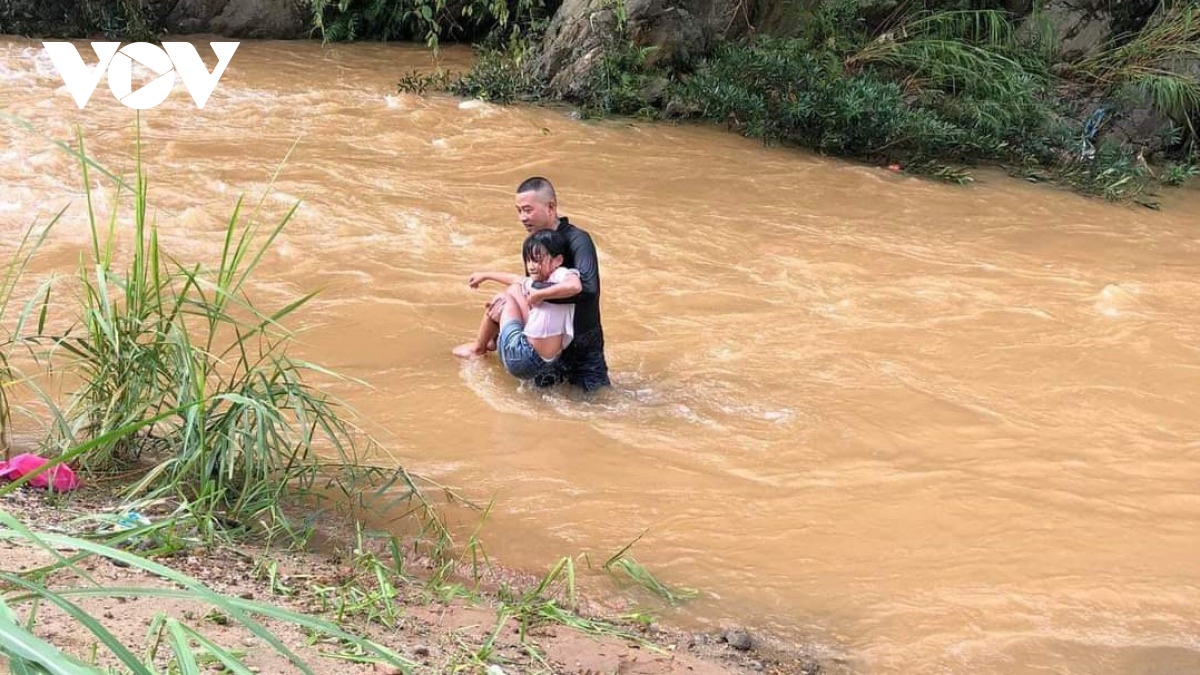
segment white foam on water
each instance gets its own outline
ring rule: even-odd
[[[45,49],[40,47],[35,48],[29,48],[22,50],[25,62],[33,64],[33,72],[40,78],[51,78],[61,81],[61,77]],[[91,67],[95,65],[95,54],[88,48],[86,51],[90,52],[90,60],[86,55],[84,58],[85,62]],[[65,83],[63,88],[65,91]]]
[[[1107,284],[1096,297],[1093,308],[1097,313],[1110,318],[1118,318],[1128,313],[1137,304],[1140,287],[1136,284]]]
[[[29,75],[27,72],[11,68],[0,61],[0,81],[9,82],[13,82],[28,79]]]
[[[484,101],[477,99],[473,99],[460,102],[458,106],[460,110],[470,111],[474,111],[484,116],[490,116],[495,114],[499,111],[497,107]]]
[[[48,152],[41,152],[33,155],[26,160],[26,163],[30,166],[42,168],[53,164],[58,158],[54,153]]]

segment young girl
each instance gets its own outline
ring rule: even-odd
[[[561,267],[567,248],[566,237],[553,230],[541,230],[530,235],[524,242],[522,253],[527,273],[526,277],[500,272],[488,272],[478,276],[476,282],[493,281],[509,285],[496,344],[501,361],[510,374],[520,379],[532,379],[553,370],[554,362],[574,338],[574,304],[554,304],[542,302],[543,293],[549,286],[569,292],[568,296],[579,293],[582,288],[578,270]],[[493,323],[487,330],[481,328],[479,339],[484,346],[495,330]]]

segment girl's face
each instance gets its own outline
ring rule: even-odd
[[[535,249],[532,253],[531,258],[526,261],[526,267],[527,273],[534,281],[545,281],[549,278],[550,274],[562,264],[562,256],[551,256],[543,249]]]

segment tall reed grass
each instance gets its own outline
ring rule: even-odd
[[[343,501],[396,497],[433,522],[433,537],[447,536],[413,478],[401,468],[367,466],[365,457],[382,451],[349,421],[348,409],[320,387],[340,377],[324,367],[296,359],[288,352],[292,335],[284,324],[315,295],[310,292],[267,310],[249,297],[256,272],[296,211],[294,206],[279,220],[263,224],[240,198],[226,221],[219,258],[208,263],[184,261],[163,248],[149,205],[149,179],[142,161],[139,133],[132,179],[124,180],[88,155],[81,135],[73,145],[58,143],[78,160],[90,243],[74,278],[46,281],[28,298],[15,298],[20,278],[62,212],[45,227],[31,227],[0,276],[0,325],[9,333],[0,346],[0,374],[5,394],[20,383],[44,403],[49,431],[40,448],[51,457],[86,443],[89,450],[75,455],[75,462],[89,473],[119,472],[131,477],[121,490],[129,499],[172,500],[211,538],[223,528],[261,523],[285,525],[283,506],[289,496],[333,493]],[[115,193],[106,217],[100,217],[93,179],[110,182]],[[79,384],[60,398],[39,384],[49,378]],[[18,372],[9,357],[21,349],[34,357],[30,372]],[[0,395],[0,425],[9,426],[8,395]]]
[[[1146,25],[1138,33],[1116,36],[1110,44],[1076,64],[1077,72],[1094,83],[1096,87],[1112,92],[1124,89],[1133,90],[1154,109],[1169,117],[1188,132],[1192,144],[1197,140],[1196,120],[1200,118],[1200,80],[1191,69],[1200,61],[1200,7],[1193,2],[1163,2]]]
[[[133,180],[124,180],[87,154],[81,135],[73,145],[55,142],[78,160],[90,243],[73,278],[44,280],[24,298],[19,294],[30,285],[23,277],[67,209],[42,226],[35,222],[22,237],[0,275],[0,431],[9,431],[16,388],[28,388],[51,422],[39,449],[53,460],[37,472],[0,487],[2,497],[57,464],[71,462],[93,477],[115,470],[130,481],[120,490],[131,500],[175,503],[175,513],[138,533],[161,533],[179,526],[209,542],[235,527],[289,528],[283,507],[295,497],[330,492],[352,508],[365,501],[405,502],[436,550],[447,548],[448,533],[412,477],[401,468],[373,467],[361,462],[374,443],[347,421],[347,410],[317,385],[337,375],[319,366],[297,360],[287,353],[292,335],[283,324],[314,296],[310,292],[267,311],[250,299],[254,275],[296,210],[264,226],[239,199],[226,223],[220,257],[211,264],[182,261],[163,248],[149,205],[149,180],[142,161],[139,132]],[[149,675],[199,673],[207,661],[221,664],[228,672],[249,673],[240,655],[217,645],[196,629],[164,614],[155,621],[145,655],[137,655],[72,599],[99,595],[183,598],[206,603],[236,621],[307,674],[315,671],[265,628],[256,616],[287,622],[338,641],[359,660],[375,661],[406,671],[412,664],[381,646],[351,634],[327,621],[214,592],[185,575],[119,547],[130,538],[121,534],[107,544],[30,529],[0,509],[0,540],[40,547],[54,556],[54,564],[25,573],[0,569],[0,653],[13,673],[93,674],[112,671],[69,654],[35,634],[39,604],[58,607],[126,672]],[[86,558],[103,558],[173,581],[173,589],[73,587],[50,583],[54,572],[72,572],[86,580],[81,564]],[[115,192],[107,217],[100,218],[93,178],[109,181]],[[41,382],[58,379],[75,386],[59,397]],[[64,548],[79,552],[67,558],[56,552]]]

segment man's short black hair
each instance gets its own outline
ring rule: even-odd
[[[516,194],[534,191],[554,202],[557,203],[556,193],[553,186],[549,180],[540,176],[535,176],[526,179],[517,187]]]

